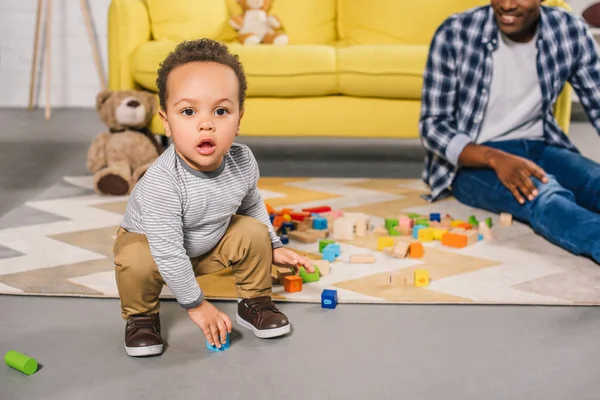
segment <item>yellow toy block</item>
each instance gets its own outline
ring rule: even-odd
[[[394,238],[387,236],[385,237],[379,237],[377,241],[377,245],[378,251],[382,251],[384,248],[394,246],[395,243]]]
[[[434,229],[430,228],[423,228],[418,231],[418,240],[422,242],[430,242],[434,240]]]
[[[436,240],[441,241],[444,234],[448,232],[446,229],[438,228],[434,228],[433,231],[433,239]]]
[[[430,278],[427,270],[415,270],[414,273],[414,283],[416,287],[424,287],[429,285]]]
[[[451,226],[455,228],[455,227],[459,227],[461,225],[467,223],[464,221],[459,220],[456,220],[452,221],[452,222]]]

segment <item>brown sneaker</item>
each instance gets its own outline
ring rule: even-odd
[[[143,356],[148,356],[161,354],[163,350],[163,341],[161,335],[161,331],[159,314],[149,316],[141,315],[132,317],[127,320],[125,336],[125,347],[127,355],[136,357]]]
[[[280,336],[290,332],[291,326],[286,316],[280,312],[273,302],[270,296],[264,296],[260,297],[245,299],[238,303],[238,309],[236,317],[237,323],[248,329],[252,330],[255,335],[260,338],[270,338]]]

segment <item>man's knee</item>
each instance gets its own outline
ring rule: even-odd
[[[548,213],[554,213],[554,204],[566,201],[575,202],[575,197],[573,192],[565,188],[558,183],[551,175],[547,183],[543,183],[534,178],[534,182],[538,190],[538,195],[528,204],[533,217],[533,222],[542,220],[545,217],[549,216]]]

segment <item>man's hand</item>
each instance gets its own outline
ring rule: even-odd
[[[525,200],[524,197],[531,201],[538,195],[538,191],[531,178],[532,176],[545,183],[549,181],[543,169],[531,161],[505,152],[499,152],[490,159],[490,166],[496,173],[499,179],[511,192],[520,204],[524,204]]]
[[[217,348],[221,348],[221,344],[225,344],[226,342],[227,333],[230,333],[232,329],[232,324],[229,317],[225,314],[221,312],[214,306],[204,299],[199,306],[188,310],[188,315],[196,325],[200,327],[207,340],[212,346],[216,345]]]
[[[290,267],[294,269],[298,274],[300,266],[304,266],[308,273],[313,273],[315,269],[309,259],[305,257],[301,256],[290,250],[283,247],[281,247],[273,250],[273,263],[278,266],[283,267]]]

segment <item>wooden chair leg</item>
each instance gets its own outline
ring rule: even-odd
[[[102,90],[107,90],[107,85],[100,57],[99,48],[94,35],[90,13],[88,5],[87,0],[80,0],[80,3],[85,24],[89,39],[91,44],[97,72],[100,82]]]
[[[36,82],[36,77],[37,61],[39,46],[40,31],[41,19],[42,4],[43,0],[38,0],[36,19],[35,35],[34,42],[33,56],[31,68],[30,86],[29,95],[29,110],[33,110],[34,98],[34,93]]]
[[[47,0],[45,33],[46,37],[45,56],[45,67],[46,89],[45,117],[48,121],[51,117],[51,111],[50,107],[51,99],[50,93],[51,87],[51,47],[52,25],[52,0]]]

